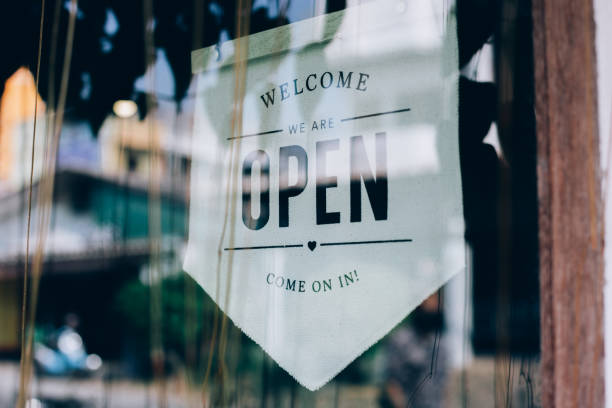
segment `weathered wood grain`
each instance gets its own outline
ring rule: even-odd
[[[533,0],[535,75],[535,100],[537,131],[537,172],[538,176],[542,352],[542,403],[544,407],[604,407],[603,295],[603,210],[600,187],[599,143],[597,125],[596,64],[593,11],[592,0]]]

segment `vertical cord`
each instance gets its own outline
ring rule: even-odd
[[[146,118],[149,143],[149,176],[148,197],[149,203],[148,208],[149,248],[150,252],[149,259],[149,273],[150,307],[149,311],[150,325],[150,344],[151,360],[156,385],[159,386],[158,395],[158,406],[163,407],[167,406],[166,387],[164,368],[164,355],[161,325],[163,309],[162,304],[162,277],[160,271],[161,227],[160,178],[160,149],[158,135],[155,129],[155,124],[152,120],[153,112],[153,96],[155,84],[154,64],[155,48],[153,33],[153,25],[154,21],[152,0],[144,0],[143,5],[144,31],[145,48],[144,52],[146,75],[146,81],[149,89],[146,96],[147,114]]]
[[[251,0],[238,0],[236,25],[237,29],[235,42],[236,50],[236,58],[234,66],[234,107],[231,120],[231,136],[242,134],[242,128],[244,97],[246,90],[246,68],[248,60],[248,38],[250,22]],[[240,140],[233,140],[231,144],[231,158],[230,163],[228,199],[226,206],[224,225],[224,232],[228,226],[229,231],[228,242],[231,247],[235,239],[236,209],[237,204],[236,187],[238,183],[240,149],[241,145]],[[228,320],[227,315],[223,314],[221,322],[221,330],[219,336],[218,360],[219,364],[219,373],[221,384],[221,403],[224,404],[226,392],[225,381],[227,377],[226,361],[225,357],[228,340]],[[225,311],[229,307],[231,283],[233,274],[233,254],[228,254],[225,294]],[[220,254],[225,234],[225,232],[220,240],[218,249]],[[219,257],[219,267],[222,261]]]
[[[201,384],[201,405],[204,406],[210,405],[207,402],[207,386],[212,368],[213,354],[214,352],[218,327],[219,309],[215,304],[211,334],[211,338],[208,347],[207,359],[204,378]],[[194,0],[194,4],[193,39],[193,48],[196,49],[202,46],[202,40],[204,33],[202,24],[200,24],[198,19],[204,19],[205,11],[203,2],[199,0]],[[189,288],[189,292],[197,305],[195,293],[196,289],[196,282],[190,282]],[[203,334],[200,354],[205,356],[206,343],[205,345],[206,338]],[[206,302],[202,301],[201,306],[202,319],[206,317],[206,312],[205,308]],[[195,350],[193,350],[191,355],[195,356]],[[194,341],[197,335],[198,334],[194,334]],[[187,196],[191,199],[189,195]],[[218,294],[218,286],[217,291]]]
[[[237,31],[235,36],[234,91],[234,107],[231,117],[231,135],[240,135],[242,128],[242,112],[246,78],[246,64],[248,56],[248,39],[251,5],[250,0],[237,0]],[[224,241],[229,227],[229,243],[234,241],[235,223],[236,194],[233,187],[237,185],[238,166],[240,150],[240,139],[232,139],[230,143],[230,160],[228,164],[228,176],[225,188],[224,220],[217,250],[217,262],[216,271],[217,279],[215,303],[219,304],[220,282]],[[220,382],[222,398],[224,398],[223,386],[225,375],[225,353],[227,345],[227,317],[225,313],[221,318],[221,324],[217,360],[219,364],[218,371]],[[207,387],[211,371],[214,350],[216,341],[220,311],[217,306],[215,313],[214,323],[205,378],[202,384],[202,397],[204,402],[206,397]],[[229,293],[232,275],[232,266],[233,256],[229,253],[227,268],[225,294],[225,307],[229,306]]]
[[[39,215],[39,236],[32,271],[32,277],[30,298],[28,314],[29,327],[24,323],[25,336],[21,361],[20,380],[20,389],[17,404],[17,408],[23,408],[26,404],[30,378],[32,373],[32,349],[39,284],[42,271],[45,245],[49,224],[49,214],[52,206],[54,183],[54,177],[57,153],[67,94],[76,20],[78,5],[77,0],[71,0],[65,51],[64,55],[63,68],[57,114],[54,122],[54,126],[51,130],[52,139],[43,164],[43,172],[39,188],[39,200],[41,211]],[[24,304],[28,299],[23,299]],[[26,259],[30,255],[26,253]]]
[[[196,290],[196,284],[187,273],[183,273],[184,281],[183,292],[185,301],[184,304],[184,347],[187,385],[189,390],[187,406],[192,406],[191,390],[190,387],[195,384],[195,379],[193,374],[199,367],[199,360],[197,356],[196,345],[198,337],[198,312],[202,311],[201,321],[205,320],[204,308],[205,302],[199,303]],[[192,50],[199,48],[202,35],[202,26],[204,23],[204,5],[205,1],[198,0],[194,0],[192,12]],[[190,186],[190,166],[186,166],[184,182],[185,188],[184,192],[185,202],[184,210],[188,211],[190,207],[190,198],[189,194]],[[189,233],[188,220],[186,216],[183,223],[186,234],[184,238],[187,238]],[[194,123],[191,120],[191,126],[193,130]],[[204,323],[201,327],[202,333],[204,330]]]
[[[434,342],[431,355],[430,362],[430,369],[428,373],[421,379],[409,396],[407,403],[408,408],[412,406],[418,393],[425,384],[428,381],[432,380],[435,374],[437,366],[437,361],[439,352],[441,333],[442,328],[437,326],[434,337]],[[441,316],[442,310],[442,300],[441,287],[437,293],[437,314]]]
[[[467,358],[468,342],[467,340],[470,335],[469,318],[468,316],[471,311],[469,305],[472,281],[471,277],[472,275],[472,264],[471,249],[467,244],[465,247],[465,267],[464,290],[463,330],[462,337],[462,358],[461,381],[461,388],[462,408],[468,408],[468,390],[467,367]]]
[[[26,241],[26,247],[24,265],[23,287],[22,296],[21,325],[20,378],[20,387],[18,401],[18,407],[25,405],[26,395],[25,384],[26,380],[24,374],[26,347],[26,317],[27,309],[26,305],[28,290],[29,259],[32,203],[33,180],[35,153],[38,107],[38,94],[42,48],[42,44],[45,9],[45,0],[41,1],[41,12],[39,34],[39,42],[38,47],[35,86],[34,116],[31,155],[30,171],[28,191],[27,212]]]

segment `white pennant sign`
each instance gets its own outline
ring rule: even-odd
[[[323,385],[388,332],[463,267],[464,251],[462,203],[458,143],[458,97],[457,44],[454,16],[441,9],[441,2],[426,0],[378,1],[260,33],[192,53],[193,72],[198,76],[193,152],[189,240],[185,268],[238,326],[299,382],[313,391]],[[243,68],[234,52],[240,47],[247,47]]]

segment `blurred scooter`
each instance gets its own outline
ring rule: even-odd
[[[45,343],[37,341],[34,345],[34,361],[38,370],[42,374],[61,376],[74,375],[90,375],[99,371],[102,366],[102,359],[96,354],[87,354],[84,345],[82,338],[76,330],[79,322],[77,315],[69,314],[65,318],[66,324],[56,331],[53,337],[53,341]]]

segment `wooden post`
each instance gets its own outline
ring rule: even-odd
[[[539,208],[541,323],[542,361],[541,369],[542,387],[542,403],[544,407],[604,407],[603,288],[603,217],[597,113],[595,37],[592,0],[533,0],[533,28],[535,71],[535,98],[537,137],[537,165]]]

